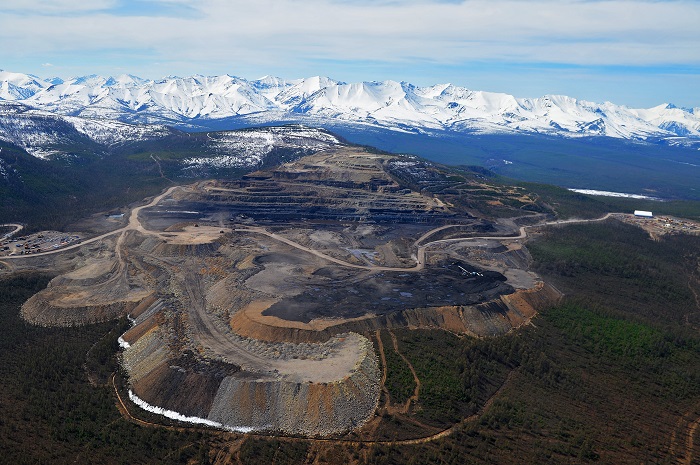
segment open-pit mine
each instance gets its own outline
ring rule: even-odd
[[[204,181],[191,185],[172,187],[146,205],[131,209],[116,229],[55,250],[24,256],[2,257],[3,270],[33,269],[59,271],[48,287],[25,302],[21,315],[31,323],[48,326],[82,325],[127,316],[134,325],[119,339],[123,349],[121,360],[132,399],[155,410],[177,412],[178,418],[235,431],[311,436],[333,436],[360,429],[377,415],[382,383],[382,368],[372,336],[380,328],[436,328],[467,336],[499,336],[530,321],[538,309],[559,299],[559,293],[528,270],[530,259],[516,221],[486,220],[453,199],[461,187],[442,170],[412,157],[374,153],[360,148],[342,147],[314,154],[275,168],[252,172],[241,179]],[[527,203],[520,192],[505,194]]]

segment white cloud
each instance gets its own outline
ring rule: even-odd
[[[0,17],[0,38],[4,53],[47,55],[67,51],[74,54],[105,49],[145,50],[161,63],[188,62],[194,64],[212,62],[259,64],[311,60],[460,63],[473,61],[561,63],[579,65],[662,65],[671,64],[700,65],[700,1],[638,1],[468,0],[461,2],[437,1],[391,1],[381,2],[322,0],[260,0],[253,2],[237,0],[202,0],[195,2],[180,0],[155,0],[160,2],[186,4],[198,11],[198,15],[164,16],[110,15],[104,9],[117,5],[111,1],[76,2],[68,0],[7,0],[18,9],[20,4],[28,6],[28,12],[20,14],[6,13]],[[57,19],[36,13],[40,6],[52,4],[55,11],[83,3],[93,7],[84,14]]]
[[[2,7],[4,11],[19,11],[25,13],[33,13],[42,14],[47,13],[51,14],[62,13],[81,13],[102,10],[114,7],[117,3],[116,0],[92,0],[86,1],[64,0],[3,0]]]

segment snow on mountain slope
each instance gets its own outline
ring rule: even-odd
[[[173,131],[164,126],[156,125],[133,125],[110,120],[99,120],[74,117],[64,117],[64,120],[72,124],[75,129],[97,143],[110,146],[132,141],[141,141],[155,139],[166,136],[171,134]]]
[[[608,102],[598,104],[564,96],[550,95],[538,98],[516,98],[508,94],[474,91],[449,84],[419,87],[401,81],[365,82],[348,84],[319,76],[289,81],[269,76],[250,81],[228,75],[212,76],[171,77],[154,81],[127,75],[106,78],[93,75],[65,80],[42,81],[34,76],[2,71],[0,75],[0,99],[19,101],[35,108],[63,115],[116,120],[133,123],[159,123],[178,126],[200,124],[221,119],[254,116],[256,121],[271,123],[282,120],[297,121],[313,117],[399,129],[414,128],[491,133],[536,133],[568,137],[599,136],[648,141],[698,141],[700,137],[700,109],[691,110],[662,105],[649,109],[631,109]]]
[[[263,111],[275,107],[268,99],[257,93],[250,83],[241,79],[226,75],[214,77],[195,76],[188,78],[181,78],[161,81],[155,84],[148,93],[152,101],[159,106],[169,109],[187,118],[207,117],[214,118],[220,118]]]
[[[16,171],[9,166],[8,166],[4,160],[0,159],[0,179],[8,180],[9,179],[11,174],[16,174]],[[2,152],[2,150],[0,147],[0,152]]]
[[[55,153],[52,147],[58,145],[71,143],[75,138],[82,138],[75,128],[64,122],[61,118],[49,113],[32,110],[22,104],[0,102],[0,140],[19,146],[29,153],[39,158],[45,158]]]
[[[552,95],[534,99],[517,99],[518,106],[515,110],[523,119],[517,123],[517,128],[541,132],[562,133],[569,135],[602,135],[610,137],[629,139],[644,139],[660,133],[659,128],[654,126],[630,113],[626,108],[609,103],[598,104],[568,97]]]
[[[700,137],[700,108],[690,109],[682,109],[670,104],[664,104],[648,109],[644,109],[630,110],[633,114],[655,126],[671,131],[680,136],[689,136]],[[693,114],[694,118],[688,116]]]
[[[276,96],[304,80],[299,80],[287,81],[277,77],[269,76],[265,76],[256,80],[255,80],[250,83],[257,92],[269,100],[273,101]]]
[[[117,78],[106,78],[92,75],[73,79],[49,87],[24,99],[18,99],[31,106],[64,115],[113,118],[125,114],[142,113],[174,120],[193,118],[221,118],[267,110],[275,106],[268,99],[258,93],[248,81],[226,75],[214,77],[194,76],[186,78],[170,78],[157,81],[149,81],[131,76],[122,75]]]
[[[31,108],[15,102],[0,102],[0,139],[18,146],[38,158],[46,158],[56,154],[66,153],[65,147],[95,143],[100,145],[109,146],[131,141],[141,141],[163,137],[173,132],[164,126],[150,125],[132,125],[116,121],[89,119],[62,116]]]
[[[298,125],[277,127],[259,128],[248,130],[220,132],[208,134],[209,142],[208,147],[216,155],[205,157],[192,157],[184,160],[186,169],[194,170],[208,167],[223,168],[254,167],[260,165],[264,157],[276,149],[292,149],[305,153],[310,153],[327,149],[342,143],[336,137],[324,131]]]
[[[327,86],[312,94],[301,104],[292,109],[296,112],[333,118],[358,121],[369,120],[391,123],[414,124],[420,126],[436,128],[442,126],[440,119],[440,107],[431,104],[431,100],[417,95],[414,88],[411,84],[392,81],[383,82],[368,82],[348,84],[334,84]]]
[[[39,158],[46,159],[61,155],[73,155],[104,156],[130,142],[163,141],[166,146],[175,150],[184,144],[189,152],[201,153],[201,156],[185,158],[179,162],[182,170],[190,175],[214,172],[219,169],[234,168],[253,168],[260,165],[270,154],[278,153],[304,155],[342,144],[339,139],[324,130],[295,125],[250,129],[235,131],[213,132],[193,135],[158,125],[135,125],[116,121],[57,115],[41,110],[37,110],[18,102],[0,101],[0,141],[8,142]]]
[[[295,81],[291,81],[292,85],[275,95],[267,96],[274,101],[283,109],[289,110],[301,104],[310,96],[322,89],[329,87],[333,85],[344,84],[325,77],[316,76],[310,78],[302,79]]]
[[[0,100],[22,100],[30,97],[49,85],[41,80],[37,76],[9,72],[0,70]]]

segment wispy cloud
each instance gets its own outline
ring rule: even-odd
[[[5,0],[0,18],[1,58],[17,61],[22,57],[37,57],[37,64],[50,59],[54,54],[96,56],[102,51],[121,50],[114,65],[129,69],[129,52],[162,64],[158,69],[134,69],[148,76],[170,67],[180,73],[188,66],[194,72],[226,67],[230,70],[277,68],[301,69],[306,63],[370,62],[407,66],[455,66],[472,63],[516,64],[541,63],[594,67],[623,66],[639,67],[682,66],[700,69],[700,2],[689,0],[652,1],[634,0],[458,0],[258,0],[254,2],[239,0],[93,0],[84,3],[71,0]]]
[[[68,14],[83,13],[108,9],[113,7],[117,4],[117,0],[95,0],[85,1],[63,0],[3,0],[3,11],[13,13],[46,15],[49,14]]]
[[[456,62],[466,60],[488,60],[530,61],[601,65],[630,64],[700,63],[700,3],[693,1],[494,1],[474,0],[461,2],[405,1],[384,2],[271,0],[246,1],[202,0],[198,2],[162,1],[121,2],[109,0],[78,2],[63,0],[9,0],[10,4],[0,20],[0,34],[4,50],[39,51],[98,49],[102,47],[138,48],[149,47],[165,59],[234,59],[257,60],[304,58],[367,59],[393,61],[427,59],[439,62]],[[57,21],[46,13],[81,13]],[[174,18],[172,7],[182,14]]]

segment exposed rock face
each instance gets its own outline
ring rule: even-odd
[[[260,171],[244,176],[241,180],[209,182],[205,188],[205,193],[198,193],[190,199],[212,205],[223,205],[227,213],[232,216],[243,215],[258,219],[286,221],[302,218],[330,221],[368,221],[380,223],[412,223],[441,224],[446,222],[459,223],[472,217],[463,211],[458,214],[430,197],[402,188],[389,173],[389,164],[399,157],[371,154],[361,149],[344,148],[342,158],[331,152],[323,152],[306,157],[300,161],[267,171]]]
[[[379,398],[379,367],[370,340],[356,334],[344,335],[359,344],[359,353],[351,370],[343,376],[321,382],[295,379],[294,375],[273,370],[241,370],[236,364],[206,360],[190,351],[179,353],[169,349],[169,335],[158,323],[160,314],[146,311],[134,327],[122,337],[129,346],[123,353],[123,366],[128,371],[133,391],[136,395],[152,404],[190,416],[209,419],[230,428],[314,436],[343,433],[362,425],[372,416]],[[160,303],[154,302],[155,309]]]
[[[379,368],[370,342],[363,337],[363,353],[354,370],[349,376],[329,383],[295,382],[280,380],[247,379],[236,375],[227,377],[223,380],[207,418],[226,425],[249,427],[258,430],[280,431],[291,434],[300,434],[310,436],[335,434],[352,430],[363,424],[370,418],[377,406],[379,395]]]
[[[167,363],[170,355],[168,350],[162,329],[158,327],[154,327],[137,340],[129,342],[130,346],[125,352],[123,356],[123,366],[129,373],[131,382],[136,383],[162,364]]]

